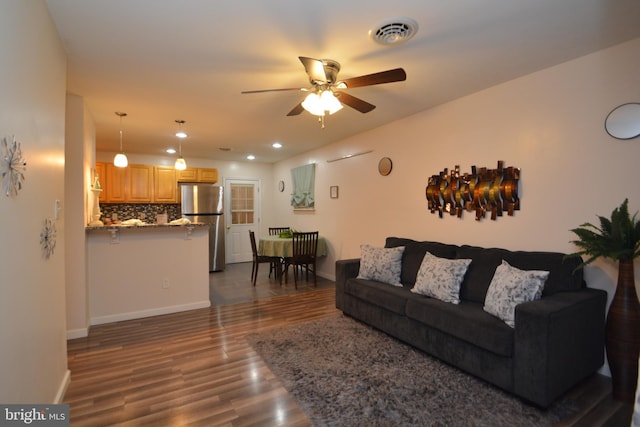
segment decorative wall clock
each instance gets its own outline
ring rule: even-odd
[[[48,260],[53,253],[56,245],[56,231],[55,222],[49,218],[46,218],[43,223],[43,227],[40,234],[40,242],[43,256]]]
[[[1,142],[2,152],[0,159],[0,177],[2,180],[3,190],[6,196],[16,196],[21,187],[24,180],[24,172],[26,169],[26,162],[23,158],[20,143],[15,140],[15,136],[13,136],[10,143],[5,136]]]

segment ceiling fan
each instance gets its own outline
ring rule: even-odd
[[[304,100],[296,105],[286,116],[292,116],[299,115],[305,110],[320,117],[322,123],[326,112],[332,114],[342,108],[342,103],[362,113],[367,113],[373,110],[376,106],[343,91],[344,89],[388,83],[406,80],[406,72],[401,68],[394,69],[342,80],[336,80],[341,65],[336,61],[329,59],[317,59],[305,57],[298,57],[304,66],[312,86],[308,88],[290,88],[244,91],[240,93],[245,94],[279,91],[289,91],[293,90],[310,92]]]

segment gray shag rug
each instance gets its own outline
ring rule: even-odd
[[[248,335],[247,340],[297,401],[316,426],[539,426],[545,426],[569,417],[576,410],[573,402],[567,398],[560,399],[545,411],[529,405],[487,383],[439,361],[381,332],[348,317],[340,315],[335,317]]]

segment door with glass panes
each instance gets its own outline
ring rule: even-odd
[[[248,262],[252,260],[252,253],[249,236],[249,230],[253,230],[256,235],[256,240],[259,241],[260,232],[259,193],[258,180],[231,179],[225,179],[225,205],[227,208],[225,215],[227,224],[226,237],[226,251],[227,263]]]

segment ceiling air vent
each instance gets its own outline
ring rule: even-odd
[[[393,45],[402,43],[408,40],[414,36],[418,30],[418,26],[417,22],[409,18],[391,18],[378,23],[369,33],[370,37],[377,43],[384,45]]]

